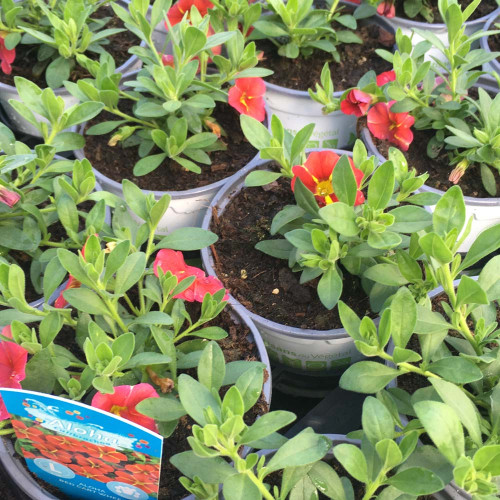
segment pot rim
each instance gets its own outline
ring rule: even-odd
[[[126,71],[140,59],[135,55],[131,55],[122,65],[115,69],[115,73],[121,73]],[[11,94],[18,94],[16,87],[0,82],[0,91]],[[56,89],[52,89],[56,96],[67,97],[71,96],[70,92],[63,86]],[[124,3],[128,5],[131,0],[121,0],[117,3]],[[145,42],[141,40],[140,46],[145,47]]]
[[[281,324],[263,317],[251,311],[245,307],[231,294],[229,294],[229,303],[235,308],[244,309],[247,315],[258,325],[262,325],[271,330],[293,338],[313,340],[332,340],[351,339],[344,328],[328,330],[303,329],[298,327],[294,327]],[[225,185],[216,195],[213,199],[203,219],[201,227],[208,230],[212,219],[212,210],[220,203],[229,202],[233,195],[237,194],[240,190],[245,188],[243,184],[246,176],[249,172],[259,166],[268,164],[271,160],[260,160],[253,165],[239,171],[230,182],[228,181]],[[201,250],[201,256],[203,265],[208,274],[217,276],[214,268],[212,264],[213,254],[209,248],[205,248]],[[352,157],[352,152],[340,149],[316,148],[311,148],[306,151],[309,152],[330,150],[342,154],[347,154]]]
[[[490,14],[487,21],[484,26],[484,31],[488,31],[493,23],[500,22],[500,8]],[[489,36],[480,38],[480,45],[482,49],[488,52],[493,52],[490,47],[488,42]],[[500,63],[495,59],[488,63],[497,73],[500,72]]]
[[[469,196],[464,196],[464,200],[466,204],[472,206],[484,206],[490,208],[500,206],[500,197],[492,198],[477,198]],[[380,161],[385,162],[387,160],[379,151],[373,141],[370,133],[367,127],[363,127],[360,134],[362,140],[370,151],[378,157]],[[427,192],[432,192],[443,196],[445,192],[441,190],[428,186],[424,184],[420,189],[420,191]]]
[[[308,91],[298,90],[292,89],[275,84],[265,81],[266,89],[287,95],[291,97],[300,98],[305,98],[321,107],[323,107],[320,104],[313,101],[309,95]],[[385,17],[381,16],[377,17],[374,16],[365,20],[362,18],[360,25],[366,25],[375,24],[394,34],[395,34],[395,29]],[[332,95],[336,98],[340,98],[344,94],[345,90],[343,91],[335,91]],[[341,3],[345,5],[352,5],[349,1],[341,0]],[[361,22],[365,21],[365,23]]]

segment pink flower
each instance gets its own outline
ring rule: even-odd
[[[7,49],[5,45],[5,37],[0,35],[0,59],[1,63],[0,67],[5,74],[11,74],[12,68],[11,64],[14,62],[16,55],[15,49]]]
[[[140,413],[136,409],[137,404],[146,399],[160,397],[155,389],[148,383],[141,383],[134,386],[124,385],[115,387],[113,394],[104,394],[97,392],[92,399],[91,406],[98,408],[126,419],[153,431],[157,432],[155,420]]]
[[[397,101],[393,101],[387,102],[380,102],[373,106],[368,113],[367,122],[370,132],[377,138],[388,141],[395,144],[403,150],[407,151],[413,139],[413,134],[411,127],[414,123],[414,117],[407,112],[395,113],[390,110],[391,106]]]
[[[197,301],[202,302],[206,293],[214,294],[218,291],[224,288],[221,282],[215,277],[205,275],[204,271],[196,267],[187,265],[184,260],[182,252],[169,249],[163,249],[158,252],[153,265],[155,275],[158,276],[158,266],[165,274],[169,271],[180,281],[191,276],[195,276],[195,281],[184,291],[173,298],[182,299],[191,302]],[[229,297],[227,292],[222,300],[228,300]]]
[[[341,111],[345,114],[352,115],[359,117],[364,116],[367,112],[372,102],[372,96],[360,90],[356,89],[352,89],[340,103],[340,107]]]
[[[376,80],[376,85],[380,87],[390,82],[395,81],[396,77],[395,71],[394,70],[390,70],[377,75]]]
[[[241,78],[237,79],[234,86],[229,89],[228,98],[228,103],[241,114],[249,115],[257,120],[262,122],[265,118],[266,114],[265,109],[264,96],[266,89],[263,78],[253,77],[248,78]]]
[[[0,387],[18,389],[22,388],[20,383],[25,377],[25,370],[28,352],[22,347],[14,342],[0,340]],[[0,396],[0,420],[5,420],[11,418]],[[11,326],[5,326],[2,331],[1,334],[8,338],[12,338]]]
[[[20,199],[20,195],[17,193],[13,191],[9,190],[2,186],[0,186],[0,202],[1,202],[7,205],[12,208]]]
[[[377,6],[377,13],[388,18],[392,18],[395,17],[395,6],[393,2],[389,0],[385,0]]]

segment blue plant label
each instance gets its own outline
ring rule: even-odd
[[[25,390],[9,389],[0,389],[0,394],[12,419],[19,446],[29,469],[34,475],[57,488],[70,497],[76,499],[92,499],[101,498],[121,500],[145,500],[158,498],[163,438],[159,435],[134,423],[99,409],[77,402],[58,397]]]

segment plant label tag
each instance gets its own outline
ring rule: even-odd
[[[22,452],[28,468],[34,475],[57,488],[70,497],[76,499],[94,499],[101,498],[121,500],[145,500],[158,498],[163,438],[159,435],[134,423],[99,409],[77,402],[55,396],[24,390],[1,388],[0,394],[11,417],[18,441],[18,449]]]

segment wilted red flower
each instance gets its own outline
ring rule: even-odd
[[[7,205],[12,208],[20,199],[20,195],[17,193],[6,188],[2,186],[0,186],[0,202],[1,202]]]
[[[372,96],[369,94],[357,89],[352,89],[341,102],[340,107],[341,110],[344,114],[353,115],[357,117],[360,117],[366,114],[372,102]]]
[[[11,49],[7,49],[5,45],[5,33],[0,33],[0,59],[1,63],[0,67],[5,74],[11,74],[12,68],[11,64],[14,62],[16,56],[16,52],[15,48]]]
[[[380,87],[384,85],[389,82],[395,81],[396,77],[395,71],[394,70],[390,70],[390,71],[383,72],[376,77],[376,84]]]
[[[377,9],[377,13],[388,18],[392,18],[395,17],[395,7],[394,2],[389,0],[385,0],[378,5]]]
[[[262,122],[265,118],[265,104],[263,96],[264,96],[266,90],[263,78],[253,77],[248,78],[241,78],[237,79],[234,86],[229,89],[228,98],[228,103],[241,114],[249,115],[257,120]]]
[[[387,102],[380,102],[373,106],[368,113],[367,122],[370,132],[379,139],[386,140],[395,144],[403,150],[407,151],[413,139],[413,134],[411,127],[414,123],[414,117],[407,112],[397,113],[390,111],[391,106],[397,101],[393,101]]]
[[[0,387],[5,388],[21,389],[20,383],[25,377],[25,370],[28,352],[22,347],[14,342],[4,341],[0,340]],[[0,396],[0,421],[11,418]],[[4,337],[12,338],[12,334],[10,326],[5,326],[1,333]]]
[[[169,10],[167,14],[168,19],[172,27],[180,22],[181,22],[186,12],[188,13],[188,20],[189,18],[191,9],[194,5],[200,13],[202,17],[205,16],[210,8],[214,7],[210,0],[178,0]]]
[[[91,406],[95,407],[122,417],[144,427],[156,432],[157,428],[154,419],[146,416],[140,413],[136,410],[136,405],[145,399],[160,397],[155,389],[148,383],[141,383],[134,386],[127,385],[115,386],[113,394],[103,394],[97,391],[92,400]]]
[[[169,249],[163,249],[158,252],[153,265],[155,275],[158,276],[158,267],[160,267],[164,273],[170,272],[180,281],[191,276],[195,276],[195,280],[193,284],[184,291],[173,298],[182,299],[191,302],[197,301],[202,302],[205,294],[209,293],[212,295],[224,288],[221,282],[216,278],[212,276],[206,276],[203,270],[196,267],[187,265],[184,260],[182,252]],[[223,299],[227,301],[229,297],[227,293]]]
[[[304,165],[293,166],[292,171],[294,175],[291,184],[292,190],[294,190],[296,179],[299,178],[305,186],[314,194],[319,206],[324,206],[338,201],[332,183],[332,174],[335,167],[340,158],[337,154],[331,151],[311,152]],[[355,177],[358,188],[360,187],[363,177],[362,171],[356,168],[351,158],[348,158]],[[363,193],[358,190],[355,202],[355,205],[362,204],[365,199]]]
[[[174,68],[174,56],[172,55],[166,54],[162,54],[161,56],[162,62],[164,66],[169,66],[173,68]]]

